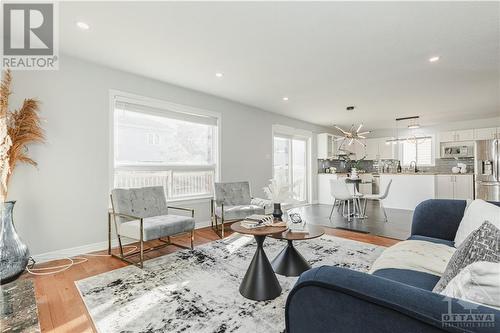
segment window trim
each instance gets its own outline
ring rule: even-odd
[[[109,89],[109,96],[108,119],[109,128],[108,147],[109,151],[108,156],[108,188],[110,193],[114,186],[114,117],[115,103],[117,99],[121,99],[134,101],[139,104],[159,110],[165,110],[168,112],[175,112],[208,117],[214,117],[217,121],[217,132],[216,159],[214,180],[218,182],[221,178],[222,134],[222,113],[213,111],[176,103],[114,89]],[[206,198],[212,198],[212,196],[192,196],[194,197],[169,199],[168,202],[178,202]],[[172,166],[160,165],[154,166],[144,166],[146,167],[165,168],[181,170],[189,170],[191,166]],[[192,169],[200,170],[205,167],[193,166]],[[128,167],[125,165],[117,168]],[[211,166],[204,166],[207,168],[211,168]]]

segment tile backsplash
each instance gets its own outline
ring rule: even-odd
[[[452,168],[457,165],[458,162],[467,164],[467,173],[474,173],[474,159],[470,158],[457,160],[453,159],[435,159],[435,166],[430,167],[418,166],[418,169],[423,171],[441,173],[450,173]],[[318,173],[325,173],[325,169],[331,167],[335,167],[340,173],[349,171],[351,167],[350,163],[343,160],[326,160],[318,159]],[[379,162],[377,161],[365,160],[360,162],[360,169],[369,172],[378,172]],[[393,169],[397,165],[396,161],[384,161],[383,164],[388,163]]]

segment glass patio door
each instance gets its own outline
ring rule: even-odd
[[[280,135],[274,135],[274,170],[274,178],[279,180],[290,186],[294,194],[294,198],[300,202],[306,203],[308,200],[308,169],[307,165],[308,147],[308,140],[304,138]]]

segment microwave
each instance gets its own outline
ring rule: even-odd
[[[474,157],[474,147],[471,143],[471,145],[458,145],[446,144],[441,146],[441,158],[465,158]]]

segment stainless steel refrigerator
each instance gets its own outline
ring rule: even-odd
[[[476,199],[480,199],[492,201],[500,201],[500,140],[496,139],[494,140],[479,140],[475,142],[475,195]]]

